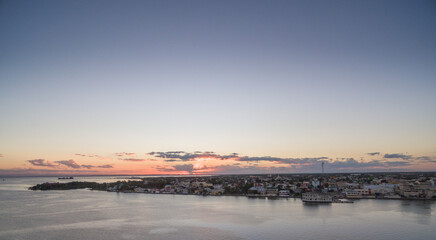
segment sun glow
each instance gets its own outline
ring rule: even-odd
[[[193,169],[199,170],[197,169],[201,169],[205,166],[200,162],[197,163],[196,162],[193,166]]]

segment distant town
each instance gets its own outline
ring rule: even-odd
[[[187,194],[209,196],[241,196],[276,199],[294,197],[309,201],[316,201],[320,200],[331,202],[337,199],[399,199],[422,200],[436,200],[436,172],[428,173],[366,173],[332,174],[280,174],[258,175],[232,175],[210,176],[179,176],[132,178],[132,180],[109,183],[81,182],[76,181],[65,183],[42,183],[29,188],[31,190],[49,190],[86,189],[114,192],[160,194]]]

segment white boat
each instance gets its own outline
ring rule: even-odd
[[[290,191],[288,190],[280,190],[279,193],[279,197],[290,197]]]
[[[302,196],[302,200],[303,202],[312,203],[332,203],[333,201],[332,196],[326,194],[316,193],[303,193]]]
[[[333,203],[354,203],[354,201],[349,199],[335,199],[334,198]]]

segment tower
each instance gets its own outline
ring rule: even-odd
[[[322,174],[324,174],[324,161],[322,161]]]

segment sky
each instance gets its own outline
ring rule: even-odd
[[[436,171],[436,3],[432,1],[128,1],[41,1],[3,0],[0,4],[0,176],[22,175],[145,174],[228,174],[320,172],[323,161],[327,172],[412,171]]]

